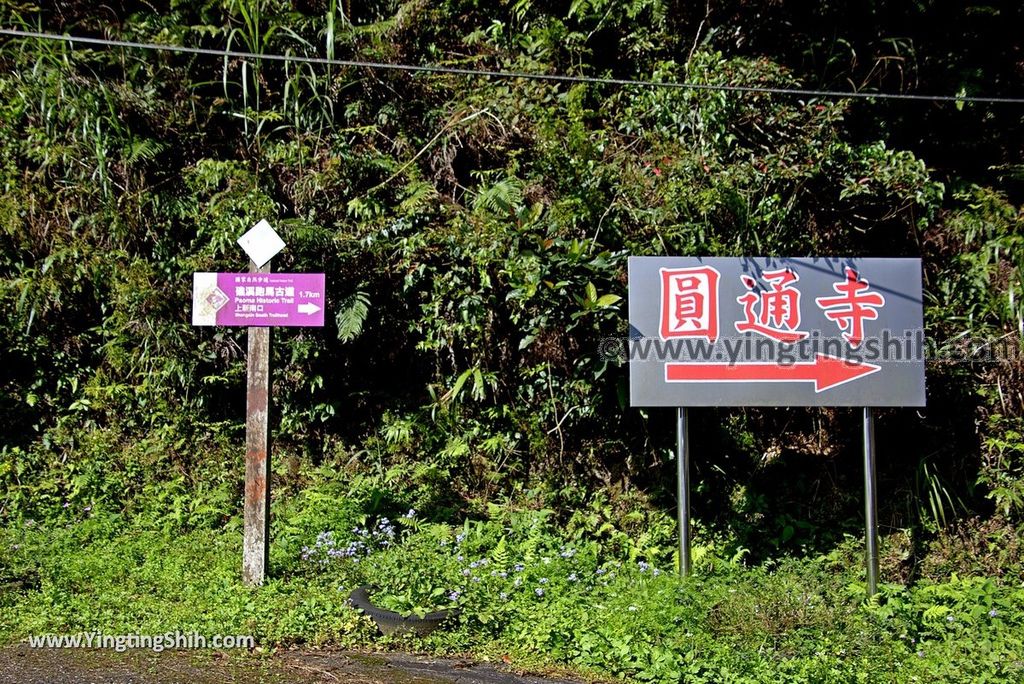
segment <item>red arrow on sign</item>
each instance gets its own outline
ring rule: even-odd
[[[798,362],[787,364],[767,362],[758,362],[731,364],[727,363],[666,363],[666,382],[815,382],[815,392],[820,392],[881,370],[879,366],[867,363],[855,362],[819,353],[814,361]]]

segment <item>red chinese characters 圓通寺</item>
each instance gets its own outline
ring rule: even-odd
[[[845,268],[846,279],[831,286],[839,296],[819,297],[814,300],[826,317],[837,324],[845,340],[854,348],[859,347],[864,338],[863,321],[868,320],[878,319],[878,310],[885,305],[884,296],[877,292],[867,292],[870,286],[867,280],[861,278],[853,268]]]
[[[800,279],[791,268],[762,272],[762,279],[770,284],[770,289],[759,289],[756,279],[746,275],[739,276],[748,291],[736,299],[743,306],[744,320],[734,323],[737,332],[754,332],[784,343],[794,343],[807,337],[809,332],[798,330],[800,323],[800,291],[793,285]]]
[[[718,337],[718,290],[720,274],[716,269],[706,266],[697,267],[673,269],[661,269],[662,284],[661,291],[662,297],[660,334],[663,339],[678,337],[704,337],[712,342]]]

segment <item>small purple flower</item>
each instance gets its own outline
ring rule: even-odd
[[[83,508],[83,512],[87,513],[91,511],[92,510],[92,506],[90,505],[88,505]]]
[[[518,563],[513,566],[513,570],[516,572],[522,572],[524,569],[524,565],[520,563]]]
[[[578,580],[577,574],[574,572],[568,575],[567,579],[571,582],[577,582]]]
[[[471,575],[471,570],[467,569],[463,569],[462,571],[462,575],[464,576],[468,576]]]
[[[563,549],[559,556],[566,559],[571,558],[575,555],[575,550],[571,549]]]
[[[595,572],[596,575],[602,575],[606,572],[604,568],[598,568]]]
[[[471,580],[472,582],[477,583],[481,582],[481,578],[477,576],[475,576],[471,578]]]
[[[508,599],[508,595],[506,592],[502,592],[499,594],[499,598],[502,600],[506,600]]]
[[[514,586],[517,587],[521,586],[522,582],[522,579],[517,577],[514,581]]]
[[[539,579],[539,583],[543,584],[547,584],[549,582],[548,578],[544,577],[542,577]]]
[[[955,621],[955,617],[952,615],[948,615],[946,618],[947,622],[951,623]]]
[[[447,598],[451,601],[455,601],[459,599],[460,595],[461,595],[459,591],[455,590],[451,592],[450,592]]]
[[[415,509],[414,508],[410,508],[408,512],[406,513],[405,518],[409,519],[413,519],[416,517],[417,513]]]
[[[395,534],[395,530],[389,519],[385,517],[382,517],[377,524],[375,536],[381,536],[393,539]]]
[[[63,504],[63,508],[67,508],[71,506],[70,502],[66,502]]]
[[[535,595],[539,597],[540,597],[544,595],[544,591],[543,589],[538,587],[534,591]]]
[[[641,572],[645,572],[649,567],[648,563],[644,561],[639,561],[638,566]]]
[[[987,612],[989,616],[994,618],[998,615],[998,611],[994,608]]]
[[[464,541],[465,537],[465,533],[460,533],[456,535],[456,544],[460,544]]]

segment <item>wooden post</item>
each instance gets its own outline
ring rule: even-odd
[[[271,334],[271,327],[248,327],[246,444],[243,555],[243,583],[249,587],[263,585],[268,569],[270,482],[270,452],[268,415],[270,391],[270,370],[269,365]],[[269,261],[263,266],[250,265],[250,273],[270,273],[271,265]]]

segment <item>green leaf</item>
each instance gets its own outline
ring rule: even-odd
[[[336,318],[338,329],[338,339],[343,342],[351,341],[360,335],[369,311],[369,298],[365,292],[357,291],[348,297],[342,304]]]
[[[473,392],[473,397],[478,400],[484,399],[485,393],[484,381],[481,372],[478,367],[473,370],[474,383]]]
[[[443,397],[443,401],[452,401],[458,398],[463,386],[473,372],[473,367],[462,372],[458,377],[449,392]]]

